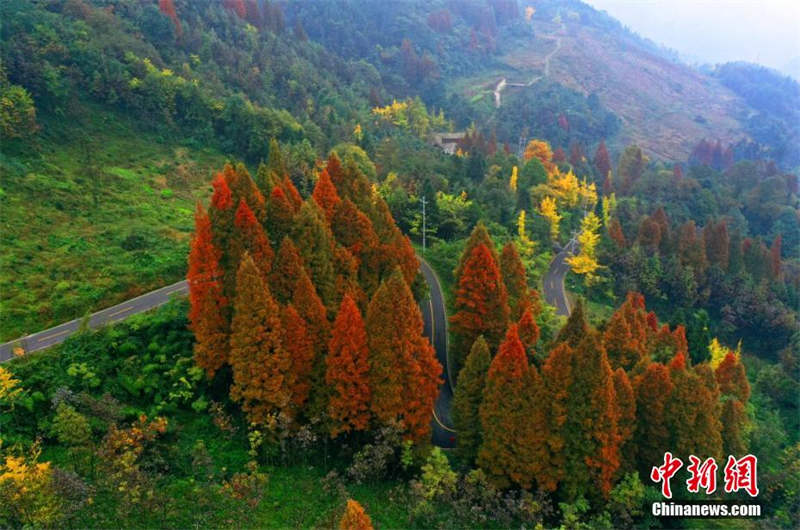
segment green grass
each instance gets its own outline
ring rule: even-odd
[[[212,171],[221,167],[226,158],[215,150],[184,147],[152,133],[141,132],[133,119],[94,107],[81,113],[82,124],[68,123],[72,118],[43,123],[41,137],[25,145],[5,145],[0,160],[0,172],[3,176],[3,193],[0,197],[0,217],[3,237],[0,246],[0,340],[9,340],[82,315],[183,278],[196,200],[208,198]]]

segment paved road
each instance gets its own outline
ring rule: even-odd
[[[555,306],[557,315],[569,316],[571,310],[567,296],[564,287],[564,278],[569,269],[569,265],[565,261],[567,257],[571,256],[577,248],[577,243],[573,238],[553,259],[546,274],[543,279],[543,287],[545,299],[549,304]]]
[[[455,443],[455,435],[450,417],[450,408],[452,397],[451,377],[448,370],[447,353],[447,319],[442,291],[436,275],[427,263],[420,259],[421,270],[429,286],[430,297],[422,301],[420,306],[424,319],[425,333],[435,348],[437,357],[444,368],[443,377],[444,381],[434,407],[434,418],[432,422],[434,443],[442,447],[453,447]],[[92,314],[88,322],[89,328],[94,329],[125,319],[129,316],[155,308],[169,301],[172,296],[188,294],[188,284],[185,280],[148,293]],[[59,344],[79,329],[83,319],[76,319],[49,329],[0,345],[0,364],[14,357],[14,348],[23,348],[27,354]]]
[[[184,280],[126,301],[122,303],[97,312],[90,316],[88,324],[89,328],[94,329],[122,320],[131,315],[143,312],[159,306],[169,301],[172,296],[188,294],[188,283]],[[60,343],[79,329],[83,318],[73,320],[45,330],[0,345],[0,364],[14,357],[14,349],[20,347],[27,353],[38,351]]]
[[[451,419],[452,381],[447,355],[447,319],[444,300],[439,281],[434,272],[426,262],[420,258],[420,269],[429,287],[430,298],[423,300],[420,304],[425,326],[424,331],[425,336],[429,338],[436,351],[437,358],[443,367],[443,383],[440,387],[440,392],[434,405],[432,424],[432,440],[435,445],[445,448],[454,448],[456,441],[456,432],[453,428]]]

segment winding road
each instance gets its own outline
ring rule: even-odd
[[[420,270],[429,286],[430,296],[419,303],[424,321],[424,335],[428,337],[435,349],[437,358],[443,367],[443,383],[434,406],[432,424],[432,438],[434,443],[440,447],[451,448],[455,446],[455,434],[450,417],[451,401],[453,396],[447,356],[447,318],[443,295],[439,281],[431,267],[420,257]],[[92,314],[88,321],[88,328],[94,329],[123,320],[132,315],[150,310],[166,303],[174,296],[182,296],[188,294],[188,282],[184,280],[156,290]],[[83,318],[70,321],[48,329],[0,345],[0,364],[15,357],[15,350],[27,354],[59,344],[82,327]]]
[[[526,83],[511,83],[507,82],[506,78],[502,78],[495,87],[494,92],[495,104],[498,109],[501,105],[501,92],[507,87],[529,87],[543,78],[549,76],[550,68],[550,59],[561,49],[562,43],[562,39],[559,35],[558,37],[550,37],[550,39],[555,40],[556,44],[555,48],[545,56],[543,74],[535,76]],[[563,31],[565,27],[562,22],[561,30]]]
[[[548,270],[543,279],[543,290],[545,299],[547,303],[555,307],[557,315],[569,316],[571,309],[564,286],[564,278],[570,267],[566,262],[566,258],[571,257],[577,248],[577,243],[575,239],[571,239],[560,251],[553,259],[550,264]]]

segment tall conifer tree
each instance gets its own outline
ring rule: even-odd
[[[326,360],[326,382],[331,388],[331,394],[328,406],[328,414],[332,422],[330,434],[333,438],[342,432],[365,430],[369,425],[371,394],[369,383],[369,364],[366,332],[364,323],[356,304],[349,295],[344,295],[333,327]]]
[[[258,269],[249,254],[244,253],[237,277],[237,294],[235,299],[230,341],[230,362],[233,372],[232,399],[241,403],[251,422],[265,426],[271,417],[282,413],[291,418],[291,385],[292,381],[291,360],[282,342],[283,332],[279,315],[279,308],[272,298]]]

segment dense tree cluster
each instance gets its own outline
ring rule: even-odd
[[[330,436],[400,421],[409,437],[420,441],[428,435],[433,401],[437,393],[441,368],[427,339],[422,336],[423,321],[410,287],[417,275],[417,259],[408,239],[398,230],[383,200],[376,196],[365,177],[352,162],[343,166],[334,153],[318,175],[312,195],[304,200],[286,173],[277,149],[269,164],[262,164],[254,181],[243,165],[227,165],[213,180],[214,191],[208,214],[199,205],[189,263],[190,321],[196,338],[195,361],[211,376],[225,377],[223,368],[230,366],[232,399],[240,403],[251,422],[269,427],[319,420]],[[403,390],[414,387],[413,400]]]
[[[642,294],[631,293],[604,326],[597,330],[586,322],[583,306],[579,303],[543,358],[528,355],[519,324],[510,323],[493,357],[483,336],[477,337],[461,371],[454,398],[454,417],[459,430],[459,452],[467,462],[474,462],[500,487],[540,488],[572,501],[582,496],[607,499],[615,484],[627,473],[637,470],[644,478],[667,450],[678,454],[720,458],[725,454],[743,454],[747,448],[748,419],[745,409],[751,392],[740,358],[730,351],[715,370],[709,362],[691,363],[684,328],[661,325],[653,312],[647,312]]]

